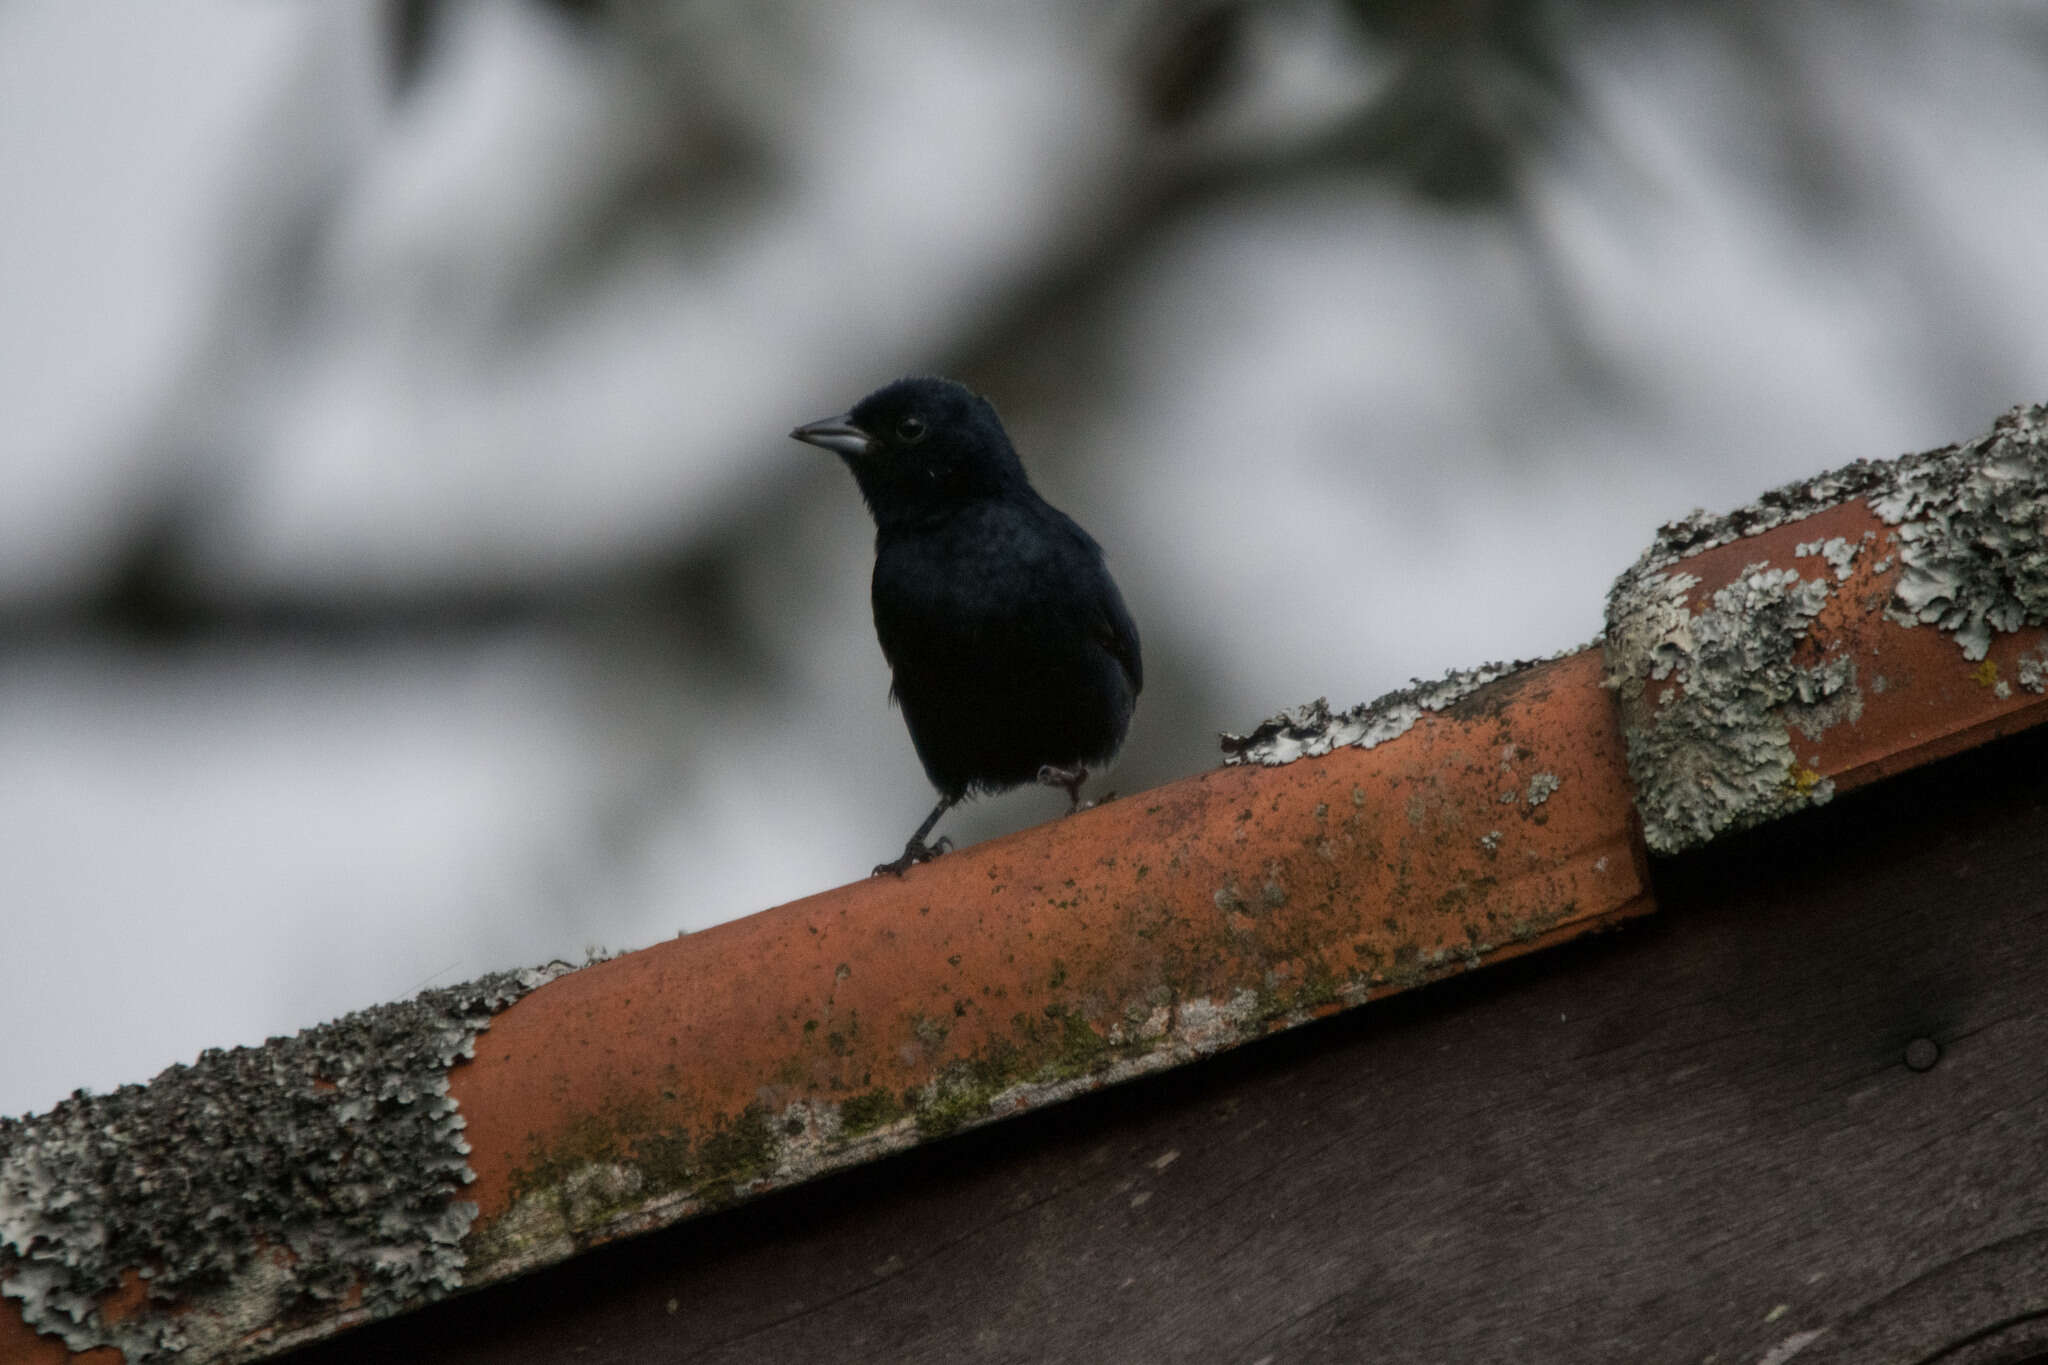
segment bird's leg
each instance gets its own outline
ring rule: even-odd
[[[1080,790],[1088,775],[1088,769],[1079,763],[1067,769],[1047,764],[1041,767],[1036,778],[1039,784],[1065,789],[1070,799],[1070,814],[1080,809]]]
[[[871,875],[891,874],[900,877],[912,866],[935,858],[951,848],[951,839],[942,837],[930,845],[924,840],[944,813],[960,800],[958,796],[943,796],[908,841],[902,854],[898,859],[875,866]]]

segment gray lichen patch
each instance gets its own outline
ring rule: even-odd
[[[2017,677],[2019,685],[2025,690],[2037,694],[2048,692],[2048,643],[2044,643],[2035,650],[2021,655],[2017,661]]]
[[[1544,659],[1490,663],[1468,670],[1453,670],[1437,681],[1413,680],[1410,686],[1340,712],[1333,712],[1324,698],[1280,712],[1243,735],[1225,733],[1219,736],[1226,766],[1249,764],[1276,766],[1303,758],[1318,757],[1343,747],[1369,749],[1407,733],[1427,713],[1445,711],[1493,682],[1574,651],[1564,651]]]
[[[1832,784],[1798,765],[1786,723],[1795,714],[1815,723],[1827,708],[1853,706],[1854,661],[1840,658],[1810,665],[1795,662],[1795,654],[1831,590],[1826,576],[1804,581],[1797,571],[1753,564],[1697,611],[1687,604],[1696,581],[1691,575],[1633,571],[1618,584],[1610,601],[1609,684],[1620,694],[1628,763],[1649,848],[1667,854],[1703,843],[1717,835],[1831,799]]]
[[[1669,568],[1687,557],[1806,518],[1857,497],[1868,496],[1890,486],[1897,462],[1860,460],[1848,466],[1767,492],[1752,504],[1721,515],[1711,515],[1700,509],[1660,528],[1653,543],[1630,572],[1640,574]]]
[[[1954,636],[1969,661],[1985,658],[1993,634],[2048,622],[2048,405],[2012,409],[1977,440],[1900,461],[1891,484],[1870,500],[1881,518],[1898,527],[1901,574],[1886,615],[1904,625],[1932,624]]]
[[[1837,536],[1825,540],[1801,543],[1794,550],[1795,557],[1821,556],[1834,571],[1837,581],[1846,582],[1852,574],[1854,561],[1863,544]],[[1865,532],[1864,541],[1874,539],[1875,532]]]
[[[30,1328],[60,1336],[73,1351],[113,1346],[131,1363],[175,1355],[190,1361],[232,1361],[261,1354],[265,1342],[340,1311],[376,1317],[460,1287],[463,1277],[462,1241],[477,1208],[454,1197],[473,1176],[447,1073],[497,1012],[565,968],[502,973],[363,1011],[263,1046],[221,1050],[106,1095],[75,1094],[44,1115],[0,1120],[0,1292],[18,1300]],[[148,1282],[147,1303],[118,1322],[107,1321],[98,1304],[132,1269]]]
[[[1904,567],[1891,604],[1893,618],[1905,624],[1935,624],[1953,634],[1970,659],[1982,659],[1992,631],[2048,621],[2048,405],[2021,405],[2001,416],[1988,433],[1969,442],[1886,461],[1867,460],[1771,491],[1751,505],[1715,517],[1699,511],[1665,526],[1630,574],[1638,576],[1672,567],[1689,556],[1808,517],[1860,496],[1899,533],[1896,559]],[[1858,546],[1831,540],[1800,545],[1794,554],[1820,553],[1844,580]],[[1873,567],[1882,574],[1893,566],[1890,547]]]
[[[2001,416],[1987,434],[1967,442],[1884,462],[1864,461],[1767,493],[1754,504],[1715,518],[1699,512],[1664,526],[1631,575],[1666,570],[1691,555],[1798,520],[1860,496],[1882,520],[1897,528],[1897,547],[1873,565],[1880,574],[1898,563],[1902,569],[1886,614],[1903,625],[1933,624],[1952,634],[1970,661],[1984,658],[1992,633],[2048,622],[2048,405],[2022,405]],[[1820,554],[1845,582],[1860,546],[1839,537],[1800,544],[1794,556]]]
[[[1794,735],[1811,740],[1863,714],[1854,658],[1800,649],[1820,608],[1853,576],[1859,553],[1877,554],[1878,533],[1798,542],[1793,559],[1819,557],[1827,568],[1809,578],[1798,569],[1754,562],[1701,608],[1692,604],[1699,580],[1680,565],[1700,552],[1798,520],[1860,496],[1890,526],[1873,572],[1899,571],[1885,614],[1902,625],[1933,625],[1953,636],[1966,659],[1983,660],[1994,633],[2048,622],[2048,406],[2015,408],[1976,441],[1882,463],[1865,461],[1767,494],[1754,505],[1718,518],[1698,514],[1662,528],[1656,541],[1610,593],[1606,636],[1609,684],[1619,695],[1631,775],[1650,848],[1669,853],[1830,798],[1833,785],[1796,759]],[[1873,675],[1870,689],[1883,693],[1888,680]],[[2022,660],[2019,686],[2030,677]]]

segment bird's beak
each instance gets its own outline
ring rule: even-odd
[[[794,429],[790,434],[792,438],[833,452],[842,456],[851,457],[872,453],[879,448],[879,443],[868,433],[852,422],[850,415],[843,415],[812,422]]]

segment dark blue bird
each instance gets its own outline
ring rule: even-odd
[[[940,800],[896,859],[874,870],[897,874],[944,851],[950,842],[925,840],[946,810],[970,794],[1001,791],[1031,781],[1064,788],[1076,809],[1087,772],[1108,762],[1123,741],[1143,681],[1138,633],[1094,539],[1034,490],[991,404],[962,385],[940,378],[908,378],[876,390],[843,415],[798,427],[791,436],[839,454],[852,471],[878,528],[872,599],[877,633],[913,744]]]

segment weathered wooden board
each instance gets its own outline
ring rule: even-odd
[[[294,1361],[854,1361],[1629,1362],[2017,1362],[2048,1355],[2048,733],[2036,732],[1841,799],[1826,808],[1658,866],[1660,916],[1609,935],[1392,1000],[1207,1062],[839,1176],[341,1338]]]

